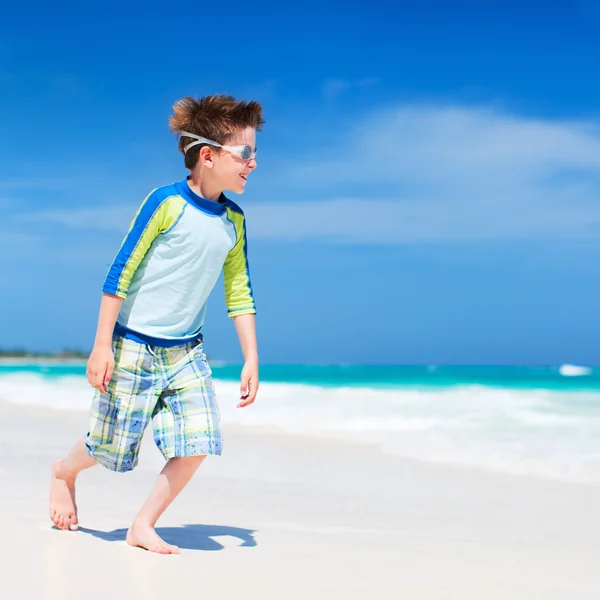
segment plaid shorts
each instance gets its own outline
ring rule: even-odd
[[[200,341],[167,348],[146,345],[120,336],[113,336],[115,371],[104,395],[96,390],[90,413],[90,428],[85,439],[86,448],[93,459],[110,470],[121,472],[130,471],[137,465],[141,439],[148,422],[152,420],[155,443],[165,458],[214,454],[221,455],[221,436],[219,412],[209,366]]]

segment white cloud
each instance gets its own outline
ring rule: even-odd
[[[384,183],[392,182],[414,183],[425,186],[436,186],[440,183],[465,186],[472,182],[479,186],[488,186],[489,181],[510,185],[514,182],[533,181],[541,176],[556,175],[567,169],[581,169],[600,175],[600,130],[595,123],[575,122],[554,122],[510,116],[497,111],[459,108],[430,108],[406,107],[377,114],[364,120],[333,146],[321,148],[319,157],[334,156],[299,166],[298,179],[308,175],[325,179],[325,175],[335,180]]]
[[[319,158],[308,163],[298,159],[291,165],[278,168],[278,186],[287,185],[300,198],[309,191],[323,189],[323,203],[286,204],[260,214],[260,229],[262,235],[298,238],[326,234],[330,237],[358,242],[377,241],[385,243],[471,241],[478,240],[574,238],[596,236],[600,233],[600,130],[595,122],[548,121],[510,115],[497,110],[453,107],[427,107],[405,106],[370,115],[344,137],[312,154]],[[342,201],[332,201],[327,197],[353,187],[378,191],[362,193],[344,206]],[[381,193],[384,188],[404,190],[396,195]]]
[[[339,79],[330,79],[325,82],[322,88],[322,94],[325,99],[330,99],[349,88],[352,84],[348,81]]]
[[[276,240],[309,240],[364,244],[432,243],[600,238],[600,128],[592,121],[554,121],[515,116],[496,109],[404,106],[365,116],[346,136],[283,165],[276,165],[267,179],[277,183],[272,187],[289,192],[287,200],[268,203],[241,202],[248,217],[249,236],[253,239]],[[60,223],[68,227],[125,232],[137,207],[133,205],[64,210],[48,210],[22,215],[21,220]],[[301,200],[307,195],[318,200]]]
[[[544,211],[543,199],[531,199],[530,203],[510,213],[500,207],[493,211],[488,206],[472,207],[468,215],[459,211],[439,210],[430,204],[416,200],[373,199],[369,200],[349,198],[295,203],[248,205],[246,210],[250,237],[286,241],[297,241],[313,238],[335,242],[378,244],[399,244],[425,242],[478,242],[508,239],[540,239],[544,238],[563,239],[599,237],[600,231],[600,207],[577,206],[572,208],[566,205],[558,207],[540,219],[539,215]]]
[[[100,231],[120,231],[125,234],[137,209],[135,206],[110,205],[96,208],[75,208],[68,210],[52,209],[26,213],[19,216],[18,221],[22,223],[40,223],[57,224],[76,229],[88,229]]]
[[[379,83],[379,79],[375,77],[365,77],[358,80],[347,80],[336,78],[327,80],[322,87],[322,97],[329,100],[332,99],[341,93],[352,88],[362,88],[374,85]]]

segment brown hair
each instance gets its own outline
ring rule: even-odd
[[[205,144],[192,147],[188,152],[184,153],[183,148],[195,139],[181,136],[181,132],[185,131],[224,144],[237,132],[251,126],[258,131],[265,122],[262,115],[262,107],[257,101],[237,101],[233,96],[219,95],[213,95],[196,99],[189,96],[177,101],[173,106],[174,114],[169,117],[169,125],[172,132],[179,134],[179,148],[185,157],[185,167],[191,170],[196,166],[200,149]]]

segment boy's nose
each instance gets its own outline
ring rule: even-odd
[[[254,169],[257,167],[257,163],[256,158],[252,158],[248,163],[248,168],[253,169]]]

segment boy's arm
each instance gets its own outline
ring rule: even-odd
[[[255,318],[255,314],[244,314],[233,318],[245,362],[241,377],[240,395],[241,401],[237,407],[244,407],[254,403],[258,389],[258,357],[256,333]]]
[[[246,225],[244,215],[235,211],[229,211],[229,217],[234,223],[236,229],[237,241],[228,254],[223,267],[225,296],[229,317],[233,318],[245,314],[255,314],[256,310],[251,283],[247,251]]]
[[[170,229],[181,215],[185,201],[172,198],[165,198],[155,193],[151,193],[142,204],[131,224],[128,232],[107,274],[102,290],[105,293],[125,299],[133,276],[157,236],[161,233]]]
[[[114,357],[112,349],[112,341],[113,331],[122,302],[122,299],[116,296],[103,293],[100,308],[96,336],[93,349],[88,361],[87,368],[87,378],[90,384],[104,394],[112,376],[114,368]]]
[[[234,321],[245,362],[241,377],[241,385],[240,389],[241,401],[237,407],[248,406],[254,402],[258,388],[258,358],[255,319],[256,310],[250,278],[247,250],[247,243],[245,221],[244,215],[240,212],[230,211],[229,216],[236,228],[237,240],[235,245],[227,256],[223,269],[226,301],[228,314]]]
[[[103,294],[101,304],[95,343],[88,362],[87,373],[88,380],[93,387],[104,393],[113,373],[114,367],[114,356],[112,350],[112,338],[122,301],[126,298],[132,277],[157,236],[172,227],[182,212],[184,202],[166,198],[153,192],[144,201],[133,219],[128,232],[108,272],[102,290]]]

